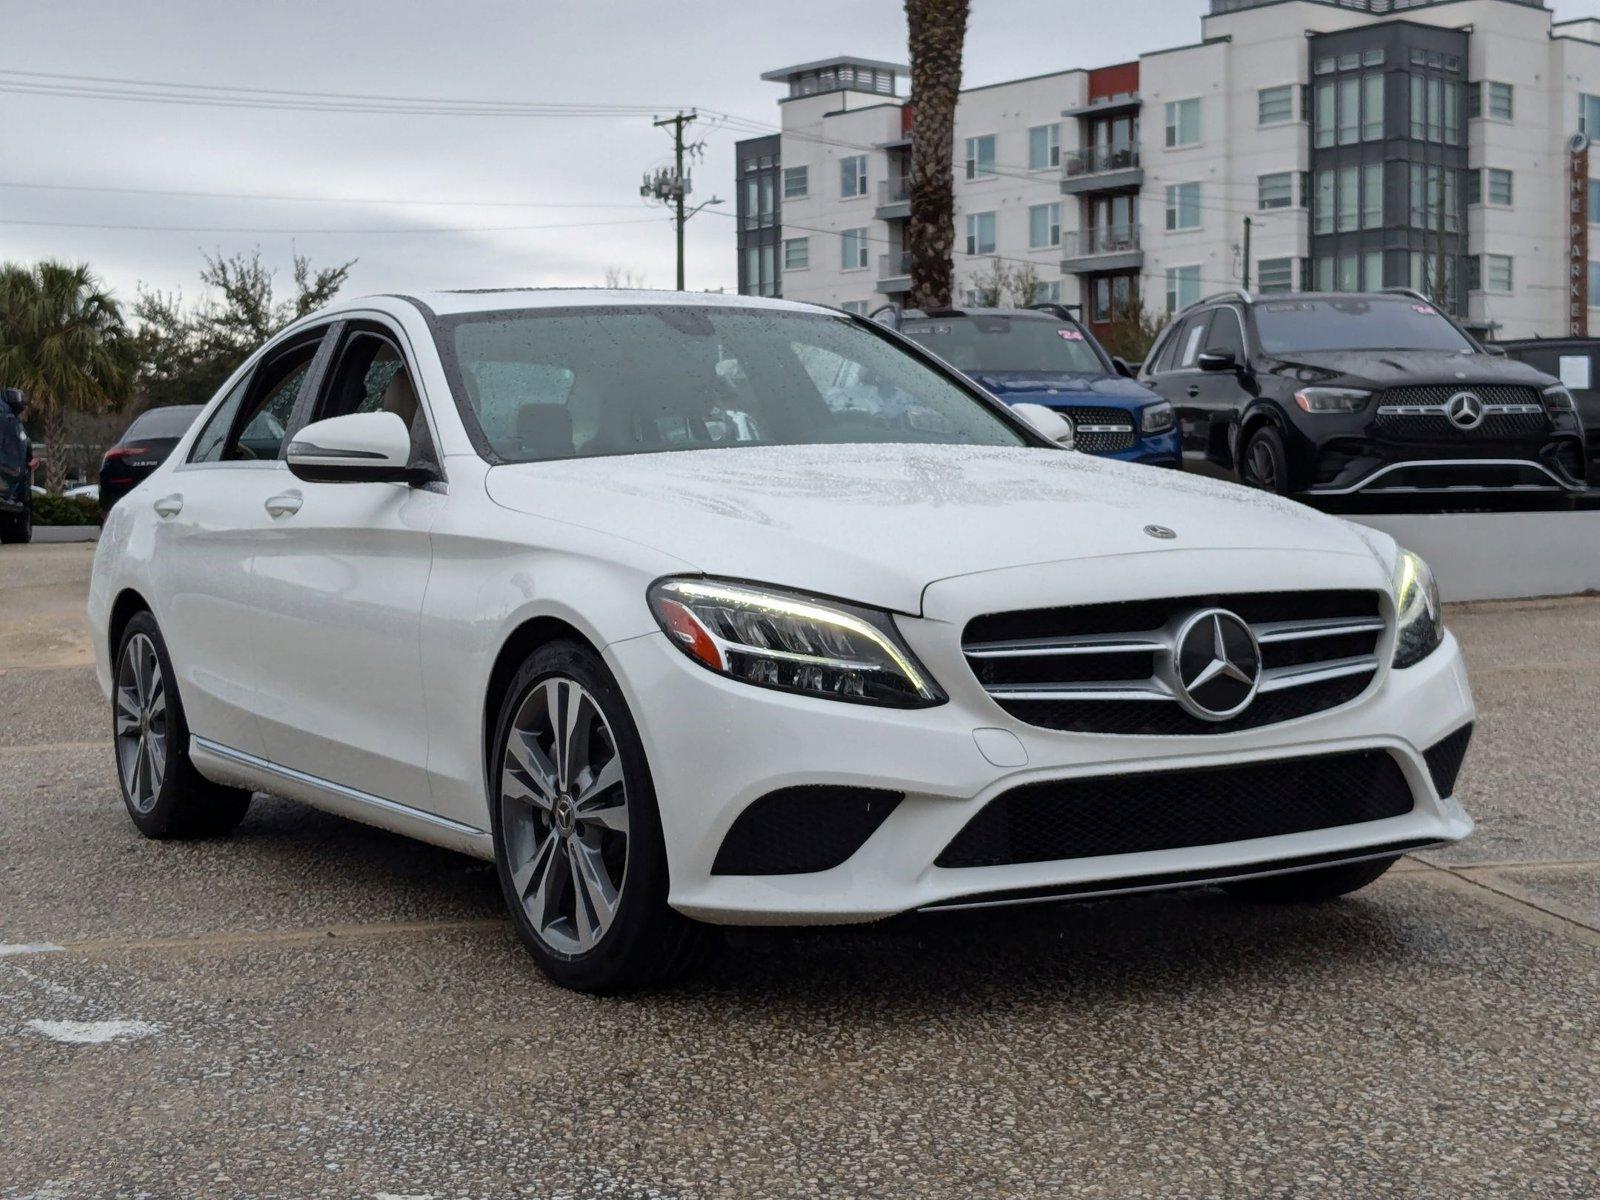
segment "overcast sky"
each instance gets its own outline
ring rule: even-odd
[[[673,283],[673,240],[664,212],[637,196],[642,172],[670,161],[670,141],[644,111],[611,116],[475,116],[268,110],[197,103],[194,86],[499,101],[699,108],[775,125],[781,88],[757,78],[774,67],[840,54],[906,61],[904,13],[898,0],[428,0],[150,0],[0,1],[6,48],[0,90],[0,258],[86,260],[125,301],[143,284],[195,297],[202,252],[259,249],[284,278],[295,249],[322,264],[355,257],[351,293],[443,287],[601,283],[609,266],[630,270],[654,287]],[[1139,51],[1197,41],[1204,0],[973,0],[964,72],[967,86],[1134,57]],[[731,148],[748,134],[705,119],[697,128],[707,145],[695,172],[696,199],[727,198],[689,223],[688,287],[735,287]],[[51,75],[178,84],[179,104],[38,93],[87,85]],[[1553,0],[1558,17],[1600,14],[1600,0]],[[291,200],[138,194],[137,189],[308,198]]]

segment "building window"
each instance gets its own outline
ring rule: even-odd
[[[1410,136],[1412,140],[1426,140],[1426,123],[1427,114],[1426,97],[1426,78],[1417,74],[1411,74],[1409,78],[1410,104],[1409,118]]]
[[[1459,220],[1456,172],[1412,162],[1410,166],[1409,193],[1410,225],[1414,228],[1433,231],[1439,227],[1441,215],[1444,231],[1453,233],[1459,230]]]
[[[1294,118],[1294,85],[1282,85],[1273,87],[1258,90],[1258,124],[1263,126],[1288,122]]]
[[[1363,228],[1370,229],[1383,226],[1383,201],[1384,167],[1382,163],[1372,163],[1362,168],[1362,210],[1361,223]]]
[[[1356,76],[1342,78],[1338,84],[1338,144],[1344,145],[1352,144],[1359,140],[1360,126],[1360,81]]]
[[[1511,256],[1484,254],[1482,258],[1480,282],[1482,289],[1487,292],[1508,294],[1512,291],[1513,279],[1513,265]]]
[[[797,270],[809,268],[809,237],[799,237],[784,240],[784,270]]]
[[[1337,275],[1335,283],[1336,291],[1353,292],[1361,289],[1359,274],[1359,259],[1357,254],[1350,252],[1339,255],[1337,262]]]
[[[995,136],[991,134],[965,139],[965,177],[969,180],[994,176],[996,172],[995,159]]]
[[[1600,138],[1600,96],[1580,94],[1578,122],[1579,131],[1587,134],[1592,138]]]
[[[868,315],[870,301],[847,301],[839,305],[844,312],[860,316],[864,316]]]
[[[1293,291],[1293,258],[1262,259],[1259,264],[1258,277],[1258,289],[1262,294]]]
[[[1513,86],[1506,83],[1490,82],[1485,85],[1488,93],[1487,113],[1492,118],[1508,121],[1513,120]]]
[[[993,211],[968,214],[966,220],[966,254],[970,256],[988,255],[995,253],[996,243],[996,215]]]
[[[1600,302],[1600,262],[1590,261],[1588,265],[1588,293],[1591,307],[1596,307]]]
[[[868,231],[865,227],[845,230],[841,232],[841,269],[846,270],[864,269],[868,264]]]
[[[808,195],[808,167],[804,166],[784,168],[783,176],[784,182],[784,196],[785,200],[803,198]]]
[[[1165,143],[1168,148],[1197,144],[1200,140],[1201,101],[1197,99],[1180,100],[1165,104]]]
[[[1330,234],[1334,232],[1334,216],[1335,212],[1334,195],[1334,171],[1322,170],[1316,174],[1316,201],[1314,207],[1314,232],[1318,234]]]
[[[1368,141],[1382,139],[1385,133],[1384,102],[1385,94],[1384,75],[1374,73],[1362,76],[1362,139]]]
[[[1193,229],[1200,227],[1200,183],[1193,182],[1169,186],[1166,190],[1166,229],[1171,230]]]
[[[1060,303],[1062,295],[1060,280],[1037,282],[1034,286],[1031,302],[1035,304],[1048,303]]]
[[[1044,125],[1032,127],[1028,130],[1029,142],[1029,170],[1044,170],[1060,167],[1060,132],[1058,123]]]
[[[1380,290],[1384,286],[1383,275],[1383,251],[1375,250],[1367,252],[1363,255],[1363,264],[1362,268],[1364,282],[1362,286],[1367,290]]]
[[[1029,211],[1029,249],[1036,249],[1060,246],[1061,206],[1059,202],[1030,206]]]
[[[1508,206],[1513,205],[1513,188],[1512,171],[1488,167],[1486,171],[1486,199],[1488,204]]]
[[[1588,183],[1588,222],[1593,223],[1600,223],[1600,180],[1590,179]]]
[[[1460,84],[1453,82],[1444,82],[1443,87],[1444,111],[1444,141],[1452,146],[1460,143]]]
[[[1318,148],[1327,148],[1333,146],[1335,141],[1335,86],[1329,82],[1317,85],[1315,100],[1314,144]]]
[[[1337,218],[1337,231],[1342,232],[1351,231],[1359,228],[1360,169],[1358,166],[1342,167],[1338,172]]]
[[[1200,298],[1200,267],[1196,265],[1170,268],[1166,270],[1166,306],[1169,313],[1176,312],[1198,302]]]
[[[844,156],[840,161],[841,173],[841,197],[850,198],[867,195],[867,160],[866,155]]]
[[[1263,210],[1268,209],[1288,208],[1293,206],[1293,172],[1279,172],[1258,177],[1258,207]]]

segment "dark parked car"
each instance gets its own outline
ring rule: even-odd
[[[27,543],[32,537],[32,482],[36,462],[22,416],[27,405],[25,395],[16,388],[6,388],[0,398],[0,543]]]
[[[1560,338],[1516,340],[1496,343],[1496,348],[1504,350],[1509,356],[1566,382],[1577,405],[1581,421],[1585,427],[1588,453],[1588,483],[1592,489],[1600,489],[1600,337]]]
[[[152,408],[137,416],[117,443],[105,452],[100,469],[99,505],[102,517],[125,495],[163,462],[205,406],[183,405]]]
[[[1092,333],[1060,306],[1043,306],[1039,309],[952,309],[926,313],[911,309],[887,322],[1008,404],[1031,403],[1045,406],[1072,419],[1077,449],[1104,457],[1176,468],[1182,465],[1172,406],[1137,381],[1104,351]]]
[[[1490,353],[1418,293],[1397,289],[1373,293],[1286,294],[1255,298],[1241,291],[1216,295],[1179,312],[1147,357],[1141,378],[1176,406],[1187,465],[1272,491],[1313,497],[1424,493],[1543,492],[1571,495],[1585,490],[1585,442],[1572,397],[1557,379],[1521,362]]]

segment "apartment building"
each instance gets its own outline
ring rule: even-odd
[[[1213,0],[1196,43],[1144,53],[1134,62],[1082,67],[961,92],[954,145],[957,291],[972,289],[994,259],[1037,276],[1036,298],[1075,303],[1102,328],[1137,297],[1152,310],[1172,310],[1217,290],[1352,290],[1401,285],[1424,289],[1471,322],[1505,337],[1558,334],[1599,320],[1600,266],[1584,252],[1589,224],[1600,216],[1600,157],[1578,155],[1579,182],[1569,179],[1576,144],[1600,133],[1600,18],[1559,22],[1536,0]],[[762,78],[782,85],[780,134],[739,144],[738,168],[739,289],[870,311],[908,290],[906,173],[912,119],[903,64],[841,57],[767,72]]]

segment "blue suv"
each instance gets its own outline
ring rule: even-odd
[[[880,318],[1007,403],[1038,403],[1072,419],[1077,449],[1108,458],[1181,469],[1182,459],[1173,407],[1154,392],[1132,379],[1126,367],[1110,358],[1091,333],[1062,306],[1042,306],[1037,309],[968,308],[928,312],[884,310]]]

